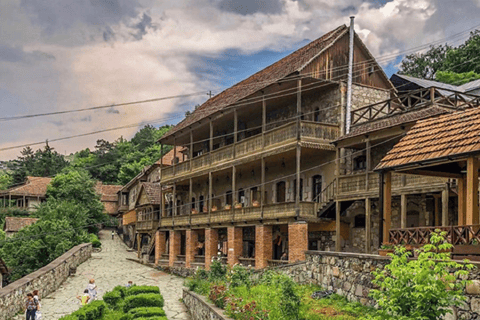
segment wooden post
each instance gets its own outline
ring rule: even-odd
[[[193,151],[193,131],[190,127],[190,144],[189,157],[189,161],[190,171],[192,171],[192,167]]]
[[[266,147],[265,146],[265,140],[266,124],[266,102],[264,94],[262,97],[262,148]]]
[[[478,172],[479,166],[477,157],[472,156],[467,159],[466,196],[466,225],[474,225],[479,223],[478,198],[478,188],[479,184],[478,177]]]
[[[237,108],[234,108],[234,136],[233,153],[233,158],[237,157],[236,156],[236,145],[238,141],[238,119]]]
[[[301,193],[300,195],[301,189],[301,173],[300,175],[301,169],[301,147],[299,143],[297,143],[296,152],[296,187],[295,185],[296,190],[295,207],[296,217],[298,218],[300,214],[300,203]]]
[[[211,220],[211,216],[212,200],[213,202],[212,195],[212,191],[213,185],[212,187],[213,181],[212,177],[212,173],[210,170],[209,175],[209,189],[208,187],[209,193],[207,199],[208,206],[209,224]]]
[[[448,226],[449,224],[449,209],[448,211],[449,203],[449,193],[448,186],[446,189],[442,191],[442,226]]]
[[[383,237],[384,217],[384,172],[380,172],[379,175],[379,222],[378,220],[379,228],[379,243],[378,245],[379,249],[382,245],[383,241]]]
[[[366,171],[365,190],[368,191],[369,189],[369,174],[371,170],[371,146],[369,138],[367,138],[366,141]]]
[[[433,106],[435,99],[435,89],[434,87],[430,87],[430,101]]]
[[[335,251],[340,252],[341,252],[341,207],[341,203],[340,201],[336,201],[336,212],[335,229],[336,233],[335,238]]]
[[[441,221],[440,218],[440,207],[439,200],[441,198],[436,195],[434,195],[434,224],[435,226],[439,226]]]
[[[162,185],[160,185],[161,204],[160,212],[161,216],[167,216],[167,214],[168,213],[164,212],[165,208],[165,197],[163,192]]]
[[[211,118],[209,121],[210,134],[209,143],[209,152],[212,153],[213,149],[213,124]]]
[[[261,208],[261,218],[263,221],[264,211],[265,195],[265,159],[262,155],[261,162],[261,184],[260,188],[261,196],[260,194]]]
[[[173,199],[173,203],[172,218],[173,224],[175,219],[174,217],[177,215],[177,208],[176,201],[177,203],[176,196],[176,183],[174,183],[173,186],[173,195],[172,193]]]
[[[389,241],[389,233],[391,226],[391,204],[392,200],[391,185],[391,172],[389,171],[384,174],[385,183],[384,186],[385,191],[384,192],[384,209],[385,217],[384,222],[383,239],[384,243],[390,242]]]
[[[159,180],[162,181],[162,175],[163,159],[163,147],[164,147],[163,143],[161,143],[161,147],[160,154],[161,155],[160,160],[159,176]]]
[[[465,225],[466,223],[466,178],[462,178],[457,180],[458,188],[458,225]]]
[[[296,187],[295,185],[296,190],[295,207],[296,217],[298,218],[300,214],[300,202],[301,194],[300,196],[301,182],[300,174],[301,170],[301,147],[300,143],[301,139],[301,110],[302,106],[301,101],[302,79],[298,80],[297,81],[297,134],[296,157]]]
[[[187,202],[187,210],[189,210],[189,223],[191,226],[192,214],[192,204],[194,205],[193,201],[192,203],[193,193],[193,189],[192,178],[190,178],[189,181],[189,199]]]
[[[366,247],[365,250],[366,254],[371,252],[371,202],[370,198],[366,198],[365,201],[365,233],[366,231],[365,237],[366,241],[365,242]]]
[[[236,168],[233,164],[232,169],[232,206],[233,220],[235,220],[235,206],[237,197],[236,192]]]
[[[402,229],[407,228],[407,195],[402,193],[401,196],[401,227]]]

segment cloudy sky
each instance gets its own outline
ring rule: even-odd
[[[480,0],[370,0],[178,0],[174,1],[146,0],[7,0],[0,3],[0,118],[30,114],[68,110],[169,96],[203,92],[197,96],[158,102],[78,113],[0,122],[0,149],[20,145],[138,123],[173,124],[181,120],[181,114],[208,99],[206,91],[217,93],[279,59],[301,46],[342,24],[348,24],[350,15],[356,15],[356,30],[376,57],[395,56],[405,51],[436,40],[448,38],[450,44],[459,44],[468,36],[451,38],[456,34],[479,25]],[[85,137],[51,143],[60,153],[71,153],[86,147],[93,147],[97,138],[114,140],[121,135],[129,138],[137,131],[138,126]],[[392,75],[401,57],[383,61],[387,74]],[[0,160],[15,158],[21,149],[0,151]]]

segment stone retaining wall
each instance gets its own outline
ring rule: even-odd
[[[8,285],[0,290],[0,320],[5,320],[9,319],[23,309],[27,293],[39,289],[40,297],[44,297],[57,290],[61,283],[70,275],[76,271],[76,267],[90,258],[92,251],[92,243],[87,243],[76,246],[46,266]]]
[[[333,290],[340,295],[344,296],[350,301],[360,302],[365,305],[373,306],[375,303],[368,295],[373,286],[371,282],[373,279],[371,272],[378,268],[383,269],[385,265],[389,263],[390,258],[376,255],[349,253],[306,251],[306,262],[285,265],[269,269],[283,273],[289,276],[296,282],[302,284],[314,284],[319,285],[328,290]],[[446,318],[450,320],[457,319],[480,319],[480,263],[472,262],[477,267],[470,273],[469,278],[472,282],[466,287],[466,302],[462,307],[454,311],[454,315],[450,315]],[[254,275],[258,278],[264,271],[260,270]]]
[[[207,302],[205,298],[184,288],[183,293],[183,301],[189,312],[192,320],[233,320],[226,316],[223,311],[212,304]]]

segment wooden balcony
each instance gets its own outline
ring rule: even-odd
[[[209,215],[208,213],[202,213],[183,216],[167,217],[162,217],[160,223],[160,227],[187,227],[190,225],[205,225],[213,223],[217,224],[234,222],[241,223],[251,222],[261,220],[267,220],[286,219],[295,217],[295,203],[290,203],[267,204],[263,207],[247,207],[240,209],[221,210],[213,212]],[[316,219],[316,213],[317,203],[311,202],[300,202],[300,218],[308,220],[312,220]]]
[[[227,167],[231,165],[235,160],[242,159],[246,157],[253,157],[264,151],[270,151],[278,147],[285,147],[292,142],[292,148],[297,137],[297,122],[291,122],[273,129],[266,131],[264,135],[260,134],[244,139],[237,143],[225,146],[208,153],[195,157],[190,161],[186,161],[178,164],[174,167],[169,167],[162,170],[162,181],[167,181],[177,177],[183,177],[200,171],[218,167],[219,165]],[[302,142],[311,143],[315,144],[317,148],[331,150],[333,150],[333,146],[329,144],[338,138],[339,134],[339,130],[338,125],[321,123],[306,121],[301,122],[300,134]]]
[[[377,173],[371,172],[362,172],[360,173],[341,176],[338,178],[337,199],[342,200],[353,199],[359,199],[367,197],[378,197],[379,177]],[[448,182],[448,178],[404,174],[392,173],[392,192],[394,195],[398,195],[402,193],[407,193],[434,192],[443,190]]]
[[[137,221],[136,224],[136,230],[139,231],[145,231],[156,230],[159,222],[159,220],[147,220],[145,221]]]
[[[419,247],[430,242],[430,236],[433,231],[438,230],[447,232],[446,237],[447,242],[454,246],[452,253],[455,255],[480,255],[480,225],[464,225],[460,226],[444,226],[426,227],[389,229],[389,240],[392,244],[399,245],[411,245],[415,247]]]

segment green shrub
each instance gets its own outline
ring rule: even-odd
[[[281,297],[279,301],[280,309],[284,319],[290,319],[295,320],[299,319],[301,300],[300,296],[296,293],[295,288],[296,284],[294,282],[290,277],[284,275],[279,278],[280,289]]]
[[[96,320],[100,318],[104,315],[106,306],[104,302],[99,300],[90,303],[73,313],[72,315],[76,316],[79,320]]]
[[[158,316],[164,317],[166,315],[164,310],[160,307],[142,307],[140,308],[136,308],[132,309],[128,312],[131,316],[132,314],[132,319],[143,318]]]
[[[450,251],[453,246],[445,240],[446,233],[436,229],[430,236],[430,244],[425,244],[419,252],[418,259],[414,260],[409,259],[410,253],[403,247],[397,247],[395,254],[390,254],[391,260],[384,270],[378,269],[372,273],[376,278],[372,281],[379,289],[371,290],[371,295],[377,302],[380,308],[379,312],[384,313],[381,318],[392,315],[396,319],[419,319],[432,320],[442,318],[448,313],[452,312],[450,306],[461,306],[466,298],[463,291],[467,282],[466,277],[474,266],[468,263],[460,264],[451,260]]]
[[[123,311],[126,312],[134,308],[143,307],[163,307],[164,303],[163,297],[159,294],[147,293],[149,294],[140,294],[126,297],[124,301]]]
[[[139,295],[137,294],[151,293],[160,294],[160,292],[159,287],[155,286],[133,286],[126,290],[126,296]]]
[[[60,318],[59,320],[78,320],[78,319],[75,315],[71,314],[70,315],[66,315]]]
[[[192,278],[194,279],[188,279],[185,281],[185,285],[189,290],[197,293],[201,295],[208,295],[210,291],[210,288],[211,284],[209,281],[202,279]]]
[[[251,278],[252,274],[252,270],[243,266],[238,264],[238,265],[233,266],[230,273],[227,274],[227,282],[229,282],[231,287],[236,287],[243,286],[250,287],[252,283]]]
[[[89,234],[89,242],[91,242],[93,247],[96,248],[102,247],[101,246],[101,242],[100,242],[98,237],[96,236],[98,235],[93,234]]]
[[[225,281],[227,270],[226,266],[222,264],[220,260],[213,260],[210,266],[210,271],[208,277],[209,280],[213,282],[224,281]]]
[[[167,317],[159,316],[161,317],[155,317],[141,318],[137,318],[134,320],[168,320]]]
[[[113,291],[107,292],[105,293],[103,297],[103,301],[105,301],[110,308],[115,309],[118,305],[118,304],[122,299],[122,297],[120,291],[114,290]]]
[[[126,295],[127,288],[124,286],[118,286],[114,287],[113,291],[115,291],[119,293],[122,299],[124,299]]]

